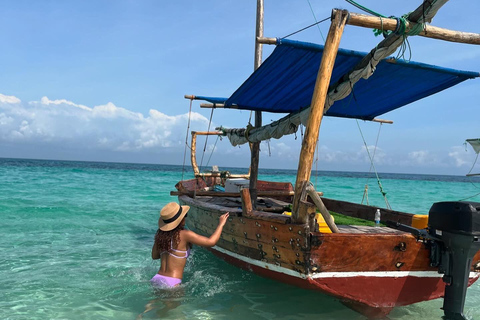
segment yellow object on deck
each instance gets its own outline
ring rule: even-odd
[[[427,228],[428,224],[428,215],[423,215],[417,214],[412,217],[412,221],[411,226],[418,229],[423,229]]]
[[[316,216],[316,220],[319,226],[319,232],[324,233],[332,233],[331,229],[329,227],[325,221],[323,217],[320,213],[317,213]],[[334,217],[332,216],[333,221],[334,221]]]
[[[319,232],[324,233],[332,233],[331,229],[328,226],[323,217],[320,213],[317,213],[315,218],[319,226]],[[286,211],[282,213],[289,216],[293,213]],[[334,220],[334,218],[332,215],[332,219]]]

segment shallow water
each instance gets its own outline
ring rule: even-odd
[[[167,166],[0,159],[0,232],[2,236],[0,264],[0,319],[253,319],[365,319],[329,296],[278,283],[235,268],[220,260],[204,249],[195,247],[187,264],[183,285],[176,291],[154,291],[148,282],[158,269],[158,263],[151,260],[150,254],[159,209],[168,202],[176,199],[168,194],[182,175],[181,167]],[[479,192],[480,180],[469,180],[463,177],[422,176],[385,174],[382,183],[390,203],[395,210],[426,213],[434,201],[458,200]],[[320,172],[317,178],[317,189],[329,197],[359,202],[362,198],[367,175],[358,173]],[[441,319],[442,299],[394,309],[390,319]],[[465,310],[470,319],[480,319],[480,284],[476,283],[468,292]],[[293,172],[288,170],[262,170],[260,179],[294,182]],[[369,202],[381,205],[385,202],[379,194],[376,179],[369,179]],[[480,202],[479,196],[470,200]]]

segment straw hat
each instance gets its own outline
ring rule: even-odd
[[[160,217],[158,221],[158,225],[160,230],[165,231],[170,231],[174,229],[178,226],[185,216],[190,208],[190,207],[185,205],[181,206],[175,202],[171,202],[166,205],[161,209],[160,213]]]

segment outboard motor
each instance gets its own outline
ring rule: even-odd
[[[460,320],[466,319],[463,312],[471,265],[474,256],[480,248],[480,203],[470,202],[439,202],[433,204],[429,212],[429,234],[440,239],[441,254],[440,261],[431,260],[434,266],[438,263],[439,273],[444,273],[443,280],[446,283],[443,308],[445,315],[445,319]]]
[[[463,311],[473,257],[480,248],[480,203],[459,201],[457,202],[442,202],[434,203],[429,212],[428,232],[387,220],[387,226],[411,233],[416,236],[425,239],[431,250],[430,253],[431,265],[438,268],[438,272],[444,274],[443,279],[446,285],[445,289],[443,309],[445,314],[444,319],[453,320],[466,320]]]

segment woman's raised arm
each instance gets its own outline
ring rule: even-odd
[[[190,230],[186,230],[182,231],[185,240],[190,243],[204,247],[213,247],[217,243],[220,238],[221,233],[226,222],[229,216],[228,212],[220,216],[219,220],[219,224],[214,232],[210,237],[206,237],[199,235],[194,232]]]

